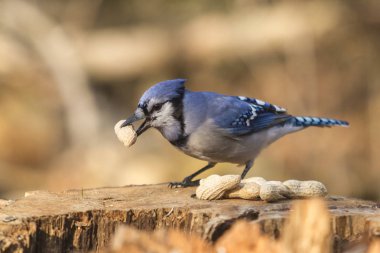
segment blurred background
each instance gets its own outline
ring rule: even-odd
[[[204,162],[188,157],[176,150],[153,129],[140,137],[134,146],[127,149],[116,138],[113,127],[118,120],[125,118],[133,112],[142,93],[153,84],[166,79],[187,78],[187,89],[213,91],[221,93],[254,97],[285,107],[292,114],[330,117],[347,120],[351,123],[351,127],[325,129],[313,128],[287,136],[266,149],[258,159],[248,176],[262,176],[270,180],[311,179],[323,181],[331,193],[376,200],[380,199],[380,25],[380,4],[379,0],[309,1],[238,0],[234,1],[208,0],[204,1],[164,0],[149,1],[127,0],[104,1],[100,0],[0,0],[0,198],[19,198],[25,191],[39,189],[50,190],[157,183],[179,180],[205,165]],[[231,164],[221,164],[203,175],[228,173],[240,174],[243,169]]]

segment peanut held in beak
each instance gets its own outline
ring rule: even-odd
[[[117,136],[120,141],[123,142],[124,145],[128,147],[132,146],[136,141],[137,139],[137,134],[134,129],[133,126],[134,125],[128,125],[124,127],[121,128],[121,126],[125,121],[126,120],[121,120],[115,125],[114,129]]]

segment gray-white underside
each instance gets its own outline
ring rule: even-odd
[[[281,137],[289,133],[300,130],[304,127],[294,127],[289,125],[283,126],[278,126],[263,130],[257,133],[235,138],[231,138],[222,134],[224,131],[214,126],[212,122],[206,122],[200,126],[197,131],[190,136],[186,146],[180,147],[181,150],[185,153],[196,158],[212,162],[228,162],[232,163],[243,164],[250,160],[254,160],[263,148],[264,148]]]

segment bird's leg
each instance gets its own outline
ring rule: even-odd
[[[207,165],[194,173],[184,178],[182,182],[170,182],[168,186],[171,188],[184,187],[194,186],[198,186],[200,180],[196,180],[192,181],[193,178],[205,171],[209,169],[214,167],[216,164],[217,163],[209,162]]]
[[[244,179],[244,178],[251,168],[252,168],[253,164],[253,160],[249,160],[246,164],[244,169],[241,175],[241,178]]]

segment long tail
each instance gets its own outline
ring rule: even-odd
[[[306,117],[302,116],[300,117],[294,117],[291,119],[291,123],[295,126],[301,126],[306,127],[311,126],[324,127],[339,126],[348,127],[349,123],[346,121],[339,120],[327,118],[315,117]]]

